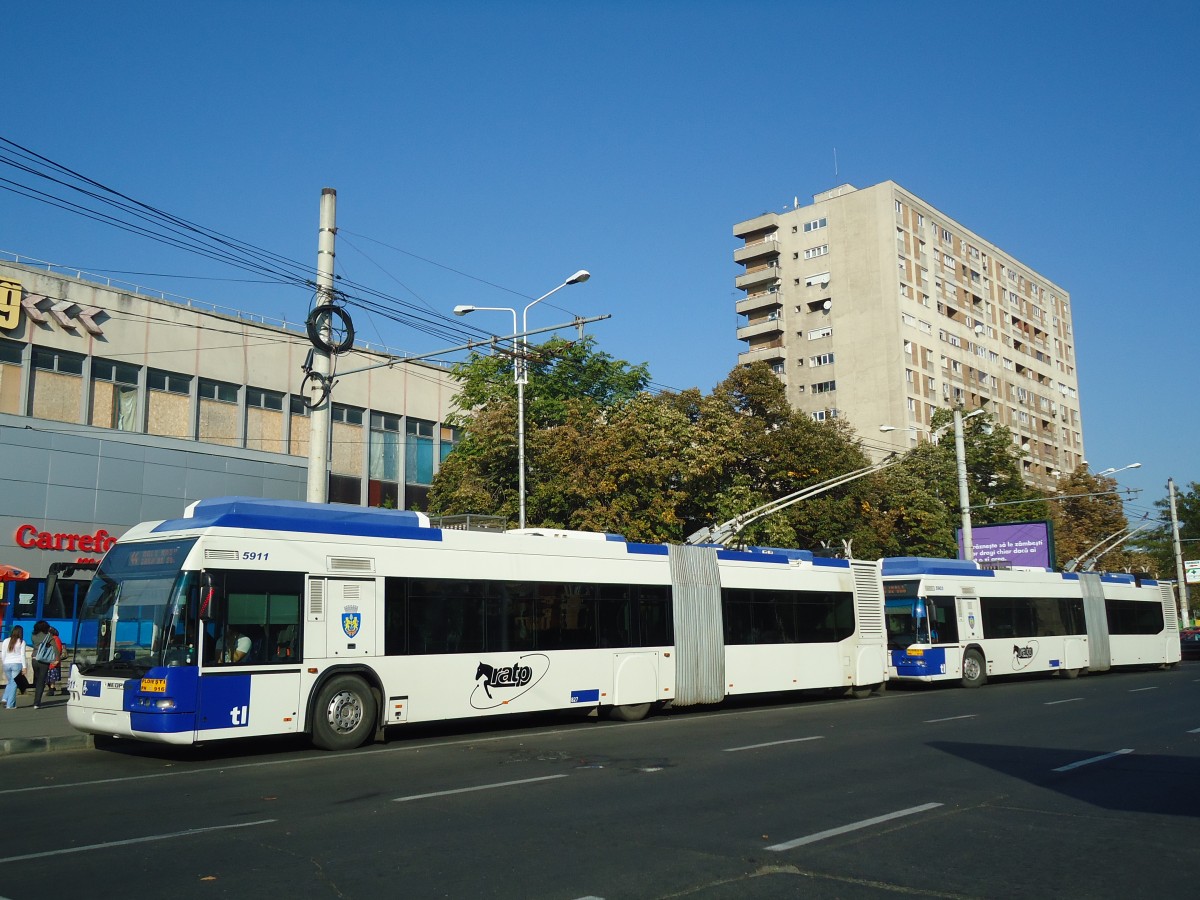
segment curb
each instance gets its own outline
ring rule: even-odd
[[[18,738],[10,738],[0,739],[0,755],[67,750],[90,749],[94,747],[93,735],[87,734],[65,736]]]

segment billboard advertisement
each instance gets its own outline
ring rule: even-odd
[[[1054,553],[1052,528],[1049,520],[1007,523],[973,526],[972,531],[974,560],[982,565],[988,564],[1052,568]],[[961,528],[957,533],[959,558],[964,558]]]

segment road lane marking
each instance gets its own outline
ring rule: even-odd
[[[1152,690],[1157,689],[1157,686],[1151,686],[1147,687],[1132,689],[1128,692],[1138,692]]]
[[[395,798],[392,802],[405,802],[416,800],[499,788],[533,783],[568,777],[566,774],[553,775],[463,788],[454,789]]]
[[[1044,705],[1055,705],[1063,703],[1080,701],[1085,698],[1073,698],[1046,702]]]
[[[1132,753],[1134,749],[1123,749],[1114,752],[1086,759],[1053,769],[1054,772],[1063,772],[1071,770],[1087,765],[1107,760],[1115,757]]]
[[[923,720],[927,723],[934,723],[967,719],[976,717],[976,714],[971,714],[967,715],[964,715],[949,717],[927,720]]]
[[[191,829],[181,831],[75,847],[60,848],[53,850],[8,857],[0,859],[1,864],[87,851],[117,847],[182,837],[189,837],[205,833],[224,830],[251,827],[266,824],[275,823],[276,819],[268,819],[229,825],[222,825]]]
[[[825,738],[823,736],[812,736],[806,737],[782,740],[732,748],[725,748],[723,752],[735,752],[792,743],[811,741]]]
[[[929,803],[902,810],[817,833],[782,843],[765,847],[770,851],[783,851],[868,827],[885,822],[937,808],[944,804],[938,803]]]
[[[1195,728],[1197,729],[1192,729],[1187,732],[1189,733],[1200,733],[1200,728]]]

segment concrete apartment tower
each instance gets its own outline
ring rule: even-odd
[[[745,268],[734,284],[746,294],[737,300],[738,338],[748,344],[738,362],[767,361],[785,384],[790,404],[818,419],[845,417],[873,447],[888,442],[902,450],[930,437],[930,420],[936,408],[963,405],[967,411],[983,406],[1012,431],[1023,452],[1024,477],[1031,486],[1052,487],[1058,474],[1073,471],[1084,458],[1069,292],[893,182],[887,181],[861,190],[847,184],[814,196],[812,204],[777,213],[766,213],[733,226],[733,234],[745,242],[734,251],[734,261]],[[885,425],[896,429],[885,436],[877,432]]]

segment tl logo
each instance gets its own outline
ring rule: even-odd
[[[360,616],[357,612],[351,612],[347,613],[343,613],[341,618],[343,631],[347,637],[353,639],[359,632],[361,623]]]
[[[240,706],[235,706],[230,709],[231,726],[248,726],[249,713],[248,706],[244,705]]]

